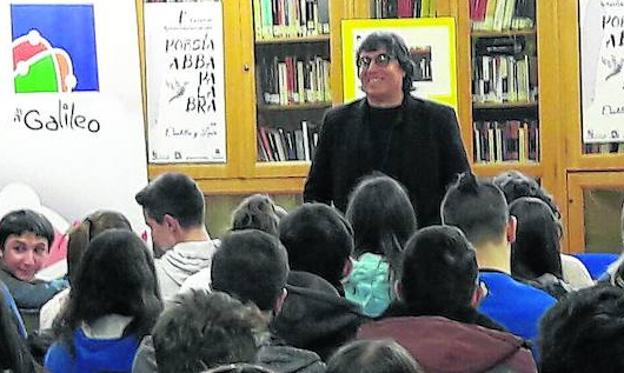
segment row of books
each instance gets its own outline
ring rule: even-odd
[[[535,102],[537,98],[537,61],[536,57],[525,55],[519,56],[497,55],[491,56],[486,55],[477,57],[473,64],[473,85],[472,90],[473,98],[473,102],[478,103],[528,102]]]
[[[319,132],[319,126],[305,121],[301,121],[300,128],[293,130],[288,130],[282,127],[276,127],[258,126],[257,140],[258,152],[258,161],[269,162],[296,161],[312,161],[318,144]]]
[[[435,17],[436,13],[436,0],[373,0],[371,6],[373,18],[412,18]]]
[[[308,103],[331,102],[330,80],[330,61],[318,56],[310,57],[306,60],[293,56],[287,56],[281,60],[276,56],[271,60],[263,58],[259,66],[260,86],[265,105],[294,105]]]
[[[523,30],[532,29],[535,25],[535,0],[470,0],[470,17],[472,21],[472,29],[475,31],[492,31]]]
[[[584,154],[594,154],[617,153],[624,153],[624,143],[616,142],[612,142],[608,143],[600,143],[584,144]]]
[[[521,162],[538,161],[540,151],[539,128],[537,120],[509,120],[507,121],[478,121],[473,123],[473,129],[474,159],[476,163],[514,161]]]
[[[268,40],[276,38],[292,38],[318,35],[329,34],[330,30],[329,21],[329,0],[253,0],[254,24],[255,34],[257,40]]]

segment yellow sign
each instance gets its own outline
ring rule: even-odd
[[[342,20],[343,91],[345,103],[364,96],[357,76],[356,55],[357,48],[367,35],[379,31],[396,33],[404,39],[416,66],[412,92],[414,96],[445,104],[454,107],[457,111],[457,81],[455,20],[451,18],[419,18],[415,19],[374,19]]]

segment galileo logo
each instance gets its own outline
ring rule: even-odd
[[[14,83],[16,93],[51,92],[99,91],[95,38],[93,5],[53,5],[25,4],[11,6]]]

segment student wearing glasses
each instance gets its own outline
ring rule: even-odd
[[[375,170],[380,171],[401,182],[407,188],[420,227],[439,224],[440,220],[439,207],[447,185],[456,179],[456,175],[470,170],[454,110],[449,107],[411,96],[415,67],[405,42],[396,34],[376,32],[365,38],[356,53],[356,59],[361,88],[366,94],[365,98],[331,109],[326,113],[316,153],[304,189],[304,200],[334,204],[340,211],[345,211],[349,194],[359,179]]]

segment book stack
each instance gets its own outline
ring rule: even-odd
[[[470,16],[472,23],[472,29],[475,31],[496,31],[525,30],[534,28],[535,24],[535,0],[470,0]]]
[[[436,0],[372,0],[371,7],[373,18],[411,18],[436,17]]]
[[[275,55],[271,60],[263,58],[258,68],[263,99],[265,105],[298,105],[308,103],[323,103],[331,101],[330,78],[330,61],[317,55],[306,59],[293,56],[287,56],[281,59]]]
[[[477,121],[473,123],[473,143],[474,159],[476,163],[495,162],[537,162],[539,159],[540,147],[538,122],[535,120],[509,120],[505,121]]]
[[[306,121],[302,121],[299,128],[292,130],[286,129],[283,127],[276,127],[258,126],[257,137],[258,157],[258,161],[267,162],[298,161],[312,161],[318,144],[319,132],[319,125],[310,123]]]
[[[596,154],[619,153],[624,153],[624,143],[614,142],[607,143],[598,143],[584,144],[584,154]]]
[[[255,34],[257,40],[270,40],[276,38],[291,38],[322,35],[329,34],[330,30],[329,21],[329,0],[253,0],[254,24]]]
[[[535,56],[522,55],[490,54],[492,55],[478,55],[473,62],[473,85],[472,90],[473,102],[478,103],[537,102],[537,60]]]

